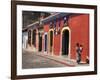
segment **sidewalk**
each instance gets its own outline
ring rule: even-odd
[[[65,57],[66,58],[59,56],[53,56],[46,53],[38,52],[36,53],[38,54],[34,53],[35,54],[41,57],[47,58],[51,60],[53,60],[57,62],[65,65],[70,67],[74,67],[77,66],[77,63]],[[29,52],[32,53],[34,52],[31,50],[24,50]]]
[[[42,57],[44,57],[55,61],[65,65],[68,66],[72,67],[76,66],[76,63],[67,59],[61,57],[53,56],[47,54],[39,53],[40,54],[36,54]]]

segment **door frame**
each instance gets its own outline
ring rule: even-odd
[[[40,35],[41,35],[41,39],[43,38],[43,37],[40,32],[39,31],[39,36],[38,34],[39,39],[38,43],[39,47],[38,45],[38,51],[40,52],[42,52],[43,48],[43,45],[42,47],[43,44],[41,40],[41,43],[42,44],[40,48]],[[41,50],[42,51],[40,51],[40,50]]]
[[[60,40],[61,38],[60,47],[60,56],[62,56],[62,38],[63,32],[64,30],[68,30],[69,32],[69,46],[68,57],[70,59],[71,52],[70,54],[71,46],[71,31],[69,27],[70,26],[65,26],[67,27],[63,27],[61,31],[61,36]]]
[[[32,45],[36,47],[36,30],[37,29],[33,29],[32,32]],[[35,43],[33,45],[33,38],[34,40],[33,33],[35,33],[34,35],[35,37]]]
[[[53,51],[54,45],[54,30],[53,29],[49,29],[49,36],[48,34],[49,38],[49,42],[48,40],[49,44],[48,47],[49,45],[48,50],[48,51],[50,55],[54,55],[54,49]],[[53,33],[53,43],[52,48],[52,52],[50,52],[50,34],[51,30]]]
[[[48,35],[46,31],[44,34],[44,52],[47,53],[48,49]],[[46,45],[47,48],[46,52],[45,50],[45,35],[47,35],[47,47]]]

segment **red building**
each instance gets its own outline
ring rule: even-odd
[[[26,47],[34,50],[34,51],[43,52],[41,53],[55,56],[65,56],[71,60],[72,60],[76,61],[77,57],[76,48],[76,43],[78,43],[82,45],[83,45],[83,50],[81,56],[82,62],[84,62],[86,63],[87,56],[89,59],[89,15],[87,14],[81,14],[65,13],[57,13],[53,14],[45,18],[44,19],[42,15],[42,19],[41,17],[40,21],[38,21],[32,24],[28,25],[27,30],[28,28],[28,42],[27,46],[29,47]]]

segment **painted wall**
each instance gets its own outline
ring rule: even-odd
[[[53,40],[53,55],[59,56],[60,55],[60,51],[61,47],[60,48],[61,44],[60,45],[61,41],[61,34],[55,35],[54,33],[54,29],[53,32],[53,37],[54,35]],[[50,51],[49,47],[50,48],[49,42],[50,42],[49,38],[50,40],[50,34],[49,36],[50,30],[49,23],[45,24],[44,25],[44,33],[47,32],[48,32],[48,54]],[[61,30],[63,25],[63,20],[61,18],[60,21],[61,24],[60,25]],[[58,24],[59,20],[57,20],[56,22],[56,26],[58,29]],[[51,29],[53,29],[52,27]]]
[[[85,14],[83,15],[76,15],[72,16],[74,15],[70,16],[69,21],[69,26],[71,30],[71,57],[72,59],[76,59],[76,50],[75,46],[76,48],[76,43],[78,43],[82,45],[83,45],[83,51],[81,55],[82,55],[81,58],[82,56],[82,61],[85,61],[86,60],[86,56],[89,56],[88,52],[89,54],[89,15]]]
[[[23,32],[22,37],[22,44],[23,48],[27,48],[28,38],[28,33],[27,32]]]
[[[82,50],[81,58],[83,62],[86,62],[87,55],[89,58],[89,53],[88,55],[89,51],[89,15],[87,14],[73,14],[75,15],[70,15],[68,20],[68,24],[67,28],[68,26],[70,30],[70,33],[69,38],[71,38],[69,42],[70,48],[68,49],[70,49],[69,53],[70,51],[69,56],[70,58],[76,60],[77,56],[76,49],[76,43],[80,43],[78,44],[83,45],[83,52]],[[47,45],[47,51],[50,55],[54,54],[52,55],[60,56],[62,52],[62,34],[61,32],[63,32],[62,29],[64,28],[63,25],[63,18],[62,18],[56,21],[56,28],[57,28],[59,27],[60,29],[60,34],[56,35],[54,33],[54,29],[49,27],[49,23],[44,24],[43,31],[44,29],[44,33],[42,36],[42,52],[44,52],[44,46],[45,48],[44,44],[45,46],[44,42],[45,38],[44,40],[44,35],[46,32],[47,34],[47,38],[48,36],[47,40],[48,44]],[[52,41],[53,43],[52,52],[50,52],[50,30],[53,30],[53,41]],[[38,30],[36,28],[36,48],[38,51],[39,45]],[[58,25],[58,22],[60,22],[60,27]],[[33,31],[32,29],[31,31]]]
[[[88,54],[89,52],[89,15],[87,14],[81,14],[79,15],[71,15],[69,18],[68,24],[71,31],[71,36],[70,34],[71,38],[70,45],[71,46],[70,51],[71,51],[70,55],[71,59],[77,60],[76,59],[76,43],[78,43],[82,45],[83,45],[83,50],[82,54],[81,58],[82,56],[82,61],[86,62],[84,61],[86,61],[86,57],[90,55]],[[61,31],[63,27],[63,21],[61,18],[60,23],[61,21],[60,30],[60,34],[56,35],[54,35],[54,38],[53,42],[54,40],[53,45],[53,54],[57,56],[59,56],[61,51],[61,42],[62,44],[61,40],[62,36],[61,35]],[[45,24],[47,25],[44,25],[44,32],[48,32],[49,34],[50,27],[49,29],[49,24]],[[58,28],[58,23],[59,21],[58,19],[56,26],[57,25]],[[48,47],[49,49],[49,46]]]

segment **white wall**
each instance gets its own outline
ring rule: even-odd
[[[28,37],[28,32],[23,32],[22,37],[22,47],[25,49],[27,47]]]
[[[10,6],[11,8],[10,4],[10,0],[0,0],[0,80],[10,80],[10,74],[11,70],[10,72],[11,68],[10,70],[11,64],[11,47],[10,49],[11,45],[11,41],[10,43],[11,37],[11,15]],[[74,76],[64,77],[54,78],[50,78],[34,79],[35,80],[58,80],[56,79],[61,80],[86,80],[84,79],[89,80],[100,80],[100,74],[96,75],[92,75],[84,76]],[[100,5],[100,1],[98,0],[33,0],[36,1],[42,1],[57,2],[68,3],[69,1],[69,3],[73,1],[77,3],[77,2],[80,3],[84,3],[85,1],[89,1],[85,3],[95,4],[99,4]],[[98,67],[98,72],[100,72],[100,61],[99,63],[100,59],[100,55],[99,53],[98,56],[98,65],[99,69]],[[99,35],[100,33],[100,27],[98,27],[98,33]],[[100,15],[97,17],[99,18],[99,22],[97,23],[100,23]],[[100,41],[100,36],[98,35],[98,41]],[[98,42],[98,49],[100,46],[100,42]],[[99,13],[97,14],[100,14],[100,6],[99,7],[99,11],[98,11]],[[98,53],[100,52],[100,48],[98,51]],[[97,25],[100,26],[100,24]],[[95,2],[98,1],[99,1],[99,2]]]

